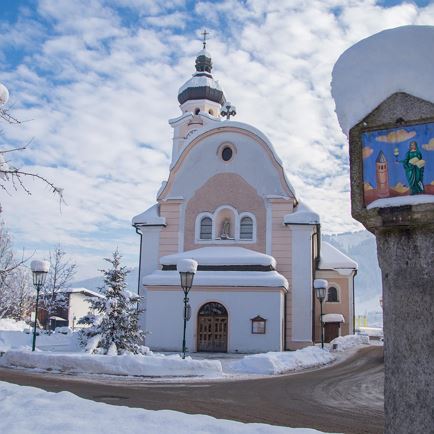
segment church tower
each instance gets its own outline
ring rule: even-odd
[[[376,160],[376,172],[377,190],[377,194],[378,198],[382,198],[389,197],[390,193],[389,192],[388,167],[387,160],[383,151],[380,151]]]
[[[178,92],[178,99],[182,113],[178,118],[168,120],[174,131],[173,140],[172,165],[182,151],[186,143],[190,141],[203,127],[211,125],[221,120],[220,114],[222,106],[226,101],[223,91],[218,81],[213,78],[212,71],[212,61],[210,53],[206,49],[206,41],[203,41],[204,47],[198,54],[195,61],[195,67],[196,71],[189,80],[182,85]]]

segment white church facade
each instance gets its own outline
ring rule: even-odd
[[[204,48],[196,58],[196,72],[179,90],[178,98],[182,115],[169,121],[173,129],[173,149],[169,176],[158,192],[155,205],[133,218],[133,224],[140,235],[139,291],[143,298],[142,328],[147,331],[146,344],[156,350],[177,351],[181,350],[183,327],[183,294],[176,266],[180,259],[186,258],[198,261],[198,268],[189,297],[191,317],[187,324],[186,340],[189,351],[240,352],[280,351],[305,347],[320,339],[320,307],[314,295],[313,280],[318,278],[327,279],[329,283],[328,293],[323,307],[326,339],[353,332],[353,283],[357,268],[356,263],[330,245],[321,241],[319,216],[298,200],[296,193],[287,178],[281,161],[267,137],[253,126],[220,117],[226,102],[222,89],[211,73],[212,67],[210,54]]]

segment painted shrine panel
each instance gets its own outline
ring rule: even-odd
[[[378,199],[423,194],[434,194],[434,122],[416,125],[379,130],[362,133],[363,157],[364,202],[365,206]]]

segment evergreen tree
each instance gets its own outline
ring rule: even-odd
[[[104,287],[99,289],[105,298],[94,298],[90,299],[92,313],[81,319],[79,323],[91,326],[82,330],[83,339],[86,344],[86,350],[92,353],[113,355],[129,353],[137,354],[146,353],[147,348],[141,345],[145,334],[138,327],[139,315],[142,311],[137,307],[141,297],[127,290],[126,278],[128,271],[125,266],[121,266],[121,256],[117,249],[111,258],[104,259],[112,265],[108,270],[101,270],[104,276]]]

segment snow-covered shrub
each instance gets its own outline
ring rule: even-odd
[[[99,289],[105,298],[89,298],[92,312],[81,319],[78,323],[91,326],[80,331],[87,352],[95,354],[119,355],[124,354],[147,354],[150,350],[142,345],[144,333],[138,326],[139,315],[142,311],[137,307],[141,298],[127,290],[126,277],[128,272],[125,266],[120,265],[121,256],[117,250],[113,254],[113,259],[104,259],[111,264],[111,268],[102,271],[104,278],[104,287]]]

